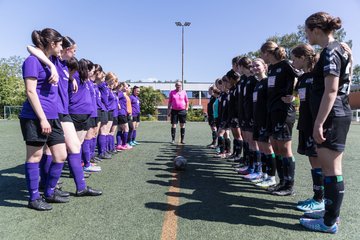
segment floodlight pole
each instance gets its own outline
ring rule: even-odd
[[[186,26],[190,26],[191,23],[189,22],[182,23],[180,22],[175,22],[176,26],[181,26],[182,28],[182,89],[184,89],[184,27]]]

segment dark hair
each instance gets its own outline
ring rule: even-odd
[[[83,83],[87,80],[89,75],[88,74],[88,61],[85,59],[80,59],[79,62],[79,70],[78,70],[81,83]]]
[[[213,90],[213,94],[215,94],[219,95],[221,92],[219,89],[215,88]]]
[[[278,44],[272,41],[267,41],[262,45],[260,50],[264,53],[267,52],[271,54],[275,57],[276,60],[280,61],[285,59],[287,55],[285,49],[282,47],[278,46]]]
[[[69,48],[75,45],[76,45],[75,41],[71,38],[68,36],[64,36],[62,41],[62,45],[64,49],[67,48]]]
[[[252,60],[248,57],[244,57],[240,58],[237,64],[240,66],[242,66],[248,69],[250,69],[252,65]]]
[[[132,90],[132,93],[134,93],[136,89],[140,88],[140,87],[135,85]]]
[[[303,57],[305,57],[307,65],[310,71],[311,70],[313,69],[315,65],[318,60],[318,56],[310,44],[300,44],[291,51],[292,55],[298,58]]]
[[[63,38],[61,34],[55,30],[50,28],[46,28],[40,31],[35,30],[33,31],[31,36],[33,44],[37,47],[44,51],[45,51],[48,46],[53,42],[57,43],[58,42],[62,42]]]
[[[238,63],[241,58],[241,56],[237,56],[233,58],[232,61],[232,65],[238,64]]]
[[[78,60],[74,57],[73,57],[67,61],[67,66],[70,72],[71,71],[78,71],[79,67],[79,65]]]
[[[91,71],[94,67],[95,66],[93,62],[89,60],[86,60],[87,62],[88,71]]]
[[[323,32],[328,33],[340,29],[342,26],[342,22],[340,18],[338,17],[333,17],[329,14],[325,12],[318,12],[311,15],[306,19],[305,24],[308,29],[312,30],[316,28],[320,28]]]
[[[99,64],[94,64],[95,68],[95,73],[98,72],[103,72],[103,69],[101,65]]]
[[[226,73],[226,77],[230,80],[237,81],[240,79],[240,74],[231,69],[231,70]]]

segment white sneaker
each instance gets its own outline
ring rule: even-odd
[[[99,172],[101,171],[101,167],[100,166],[96,166],[90,165],[89,167],[85,167],[82,169],[86,172]]]
[[[255,184],[257,186],[262,188],[266,188],[265,189],[270,187],[276,185],[276,182],[275,177],[268,177],[265,181]]]

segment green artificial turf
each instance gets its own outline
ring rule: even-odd
[[[142,122],[138,134],[140,145],[131,150],[117,154],[112,160],[105,160],[101,165],[103,172],[93,174],[87,181],[88,185],[103,190],[104,194],[99,197],[72,198],[68,204],[53,204],[54,209],[49,212],[38,212],[26,208],[27,195],[23,164],[25,157],[25,148],[17,121],[0,121],[1,142],[0,149],[0,239],[160,239],[165,211],[173,208],[167,204],[167,196],[179,196],[180,204],[175,208],[178,224],[177,239],[328,239],[358,239],[357,228],[360,224],[359,214],[360,194],[358,185],[360,178],[358,173],[359,155],[360,125],[352,125],[348,137],[348,142],[344,159],[344,175],[346,191],[342,209],[340,231],[335,235],[330,235],[305,231],[297,222],[302,213],[294,209],[296,202],[311,196],[311,188],[310,165],[305,157],[295,154],[296,162],[296,197],[274,197],[239,178],[232,170],[229,164],[214,157],[214,151],[205,147],[210,141],[211,133],[206,123],[188,123],[186,131],[186,146],[169,145],[170,135],[170,124],[161,122]],[[181,193],[169,192],[169,188],[173,182],[173,168],[171,160],[179,153],[189,160],[186,171],[179,174]],[[69,178],[66,168],[62,177],[64,190],[75,192],[74,180]],[[292,147],[295,152],[297,143],[295,139]],[[294,130],[294,138],[298,137]]]

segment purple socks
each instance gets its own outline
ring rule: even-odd
[[[25,173],[28,191],[29,191],[29,200],[32,201],[36,200],[36,199],[40,198],[40,195],[38,190],[39,178],[39,163],[25,163]]]
[[[68,155],[68,160],[70,171],[72,172],[77,190],[80,191],[85,189],[86,187],[86,183],[85,181],[83,169],[81,165],[81,154],[79,153],[76,154],[70,153]]]
[[[135,141],[136,137],[137,130],[133,130],[132,135],[132,141]]]
[[[123,132],[122,139],[122,144],[124,147],[127,143],[128,136],[128,132]]]
[[[64,163],[58,163],[52,162],[50,166],[49,172],[46,183],[46,188],[44,193],[46,197],[49,197],[53,195],[57,183],[61,175],[62,170]]]
[[[85,139],[82,145],[82,159],[84,163],[85,168],[90,166],[91,153],[90,149],[90,145],[92,140],[87,140]]]
[[[118,146],[120,146],[122,142],[121,137],[121,132],[122,131],[118,130],[116,135],[117,145]]]
[[[107,135],[100,135],[98,136],[99,146],[99,154],[101,154],[105,152],[106,152],[107,146]]]
[[[45,186],[46,182],[49,172],[50,167],[52,160],[52,155],[49,155],[43,154],[40,163],[40,186],[46,187]]]

